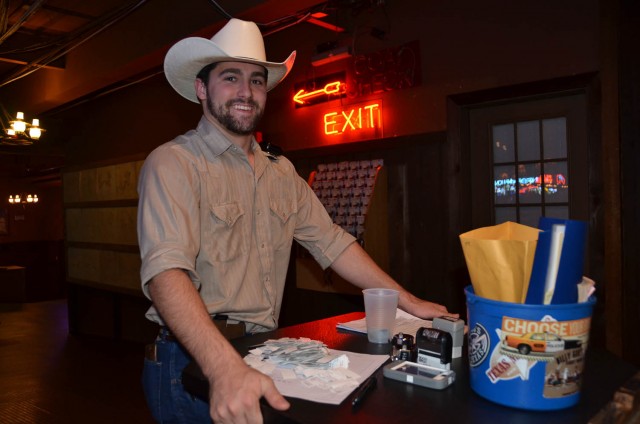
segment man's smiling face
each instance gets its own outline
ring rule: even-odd
[[[267,76],[265,68],[259,65],[239,62],[220,62],[211,71],[206,89],[206,101],[205,114],[209,114],[230,132],[240,135],[247,135],[254,132],[263,114],[267,96],[266,83]]]

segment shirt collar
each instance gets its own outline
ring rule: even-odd
[[[233,144],[218,128],[208,121],[206,117],[202,116],[196,128],[197,132],[205,142],[206,145],[210,148],[212,153],[217,157],[233,146]]]
[[[196,128],[197,132],[204,141],[205,139],[205,145],[209,147],[213,155],[218,156],[235,146],[217,127],[207,120],[205,116],[202,116]],[[251,148],[254,153],[255,163],[254,162],[255,172],[258,177],[263,173],[265,168],[270,165],[270,161],[260,147],[253,137],[251,143]]]

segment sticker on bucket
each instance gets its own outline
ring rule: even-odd
[[[489,366],[485,373],[488,379],[495,384],[502,380],[520,379],[524,381],[529,380],[530,370],[539,363],[546,367],[543,394],[545,398],[563,397],[579,391],[590,324],[590,317],[576,320],[559,322],[547,314],[539,321],[503,316],[501,328],[495,330],[501,343],[492,350]]]
[[[490,337],[486,329],[480,324],[476,324],[473,329],[469,333],[468,337],[469,349],[469,362],[471,367],[475,367],[481,364],[486,358],[490,350]]]

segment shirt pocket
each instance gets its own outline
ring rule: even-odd
[[[210,205],[211,229],[204,244],[210,247],[208,253],[213,261],[229,261],[247,252],[247,243],[248,238],[244,233],[245,212],[239,203],[225,203],[227,204]]]
[[[272,237],[273,245],[275,250],[290,249],[292,242],[296,223],[297,207],[295,202],[291,199],[284,198],[276,200],[271,199],[270,202]]]

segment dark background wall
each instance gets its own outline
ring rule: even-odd
[[[4,283],[3,279],[19,278],[19,283],[25,287],[20,297],[25,301],[35,301],[63,297],[66,293],[65,282],[64,229],[62,224],[63,208],[61,185],[58,177],[54,176],[53,182],[49,175],[32,179],[20,179],[0,180],[0,191],[3,201],[1,208],[7,222],[7,234],[0,234],[0,266],[12,266],[23,267],[25,271],[4,271],[0,276],[0,284]],[[7,200],[9,195],[24,194],[26,193],[37,193],[40,202],[33,204],[9,204]],[[14,273],[21,274],[14,277]]]

